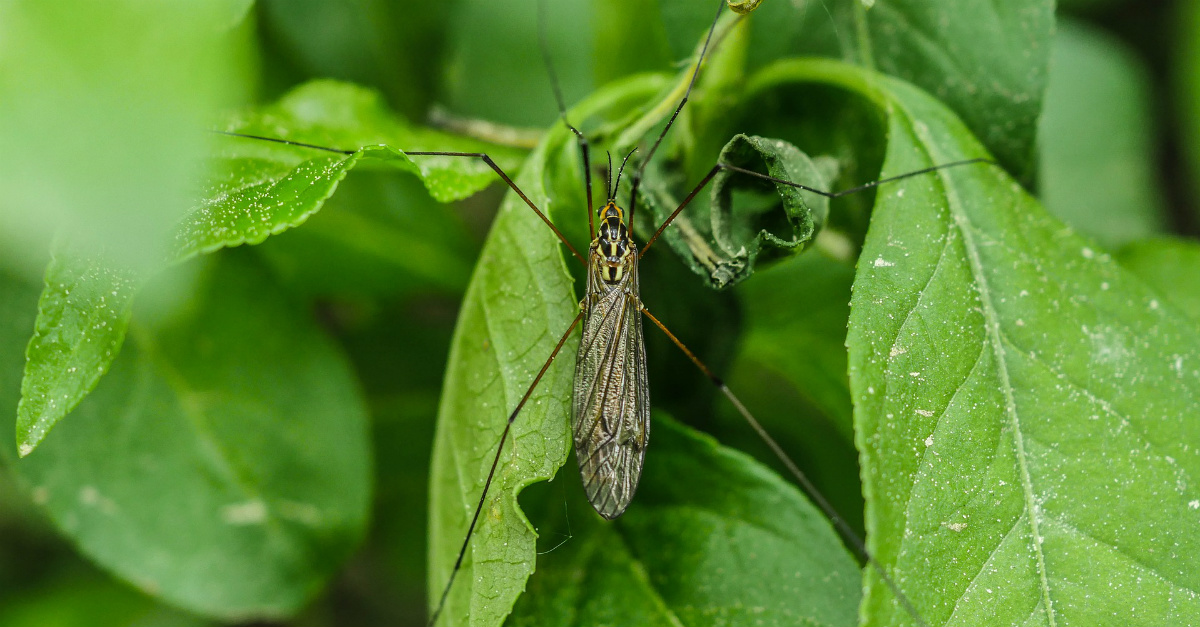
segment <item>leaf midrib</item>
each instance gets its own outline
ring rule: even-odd
[[[1033,551],[1036,557],[1041,593],[1050,627],[1056,627],[1055,614],[1050,594],[1048,576],[1038,523],[1038,508],[1033,495],[1032,479],[1026,461],[1023,432],[1009,375],[1007,361],[1000,334],[1000,320],[992,301],[991,291],[986,278],[977,245],[971,232],[973,228],[946,170],[939,170],[936,175],[940,181],[944,199],[953,219],[953,227],[961,236],[985,321],[986,340],[992,347],[993,356],[997,363],[1001,387],[1005,400],[1005,411],[1012,427],[1018,467],[1021,479],[1025,510],[1028,515]],[[915,118],[901,100],[893,97],[892,102],[905,113],[900,119],[913,136],[921,139],[917,147],[933,164],[949,162],[934,154],[932,137],[912,123]]]

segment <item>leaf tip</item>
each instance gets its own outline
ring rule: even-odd
[[[36,421],[32,421],[32,426],[29,426],[29,421],[18,420],[16,437],[18,454],[19,458],[24,458],[34,451],[37,446],[44,437],[46,432],[44,427],[38,427]]]
[[[16,426],[16,437],[17,449],[19,458],[24,458],[34,451],[50,430],[63,415],[55,415],[39,408],[31,406],[24,395],[18,403]]]

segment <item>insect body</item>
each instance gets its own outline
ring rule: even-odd
[[[589,248],[582,339],[579,347],[575,374],[572,412],[575,450],[586,494],[598,513],[609,520],[620,516],[631,501],[640,478],[650,427],[650,405],[637,273],[638,251],[630,236],[623,210],[611,199],[599,210],[600,225],[595,239]]]

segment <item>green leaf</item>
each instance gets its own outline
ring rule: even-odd
[[[1069,20],[1061,22],[1054,43],[1052,70],[1040,127],[1040,187],[1042,200],[1049,211],[1077,230],[1114,249],[1129,241],[1165,230],[1165,211],[1155,176],[1149,85],[1146,79],[1150,69],[1116,38]]]
[[[779,183],[769,183],[721,170],[712,181],[712,230],[714,242],[734,257],[745,257],[748,266],[753,264],[759,252],[766,252],[768,259],[795,252],[812,239],[828,216],[828,198]],[[720,163],[748,169],[757,161],[762,161],[766,175],[787,181],[814,181],[823,188],[825,179],[811,160],[799,150],[783,141],[736,134],[726,145],[719,157]],[[771,190],[780,198],[787,227],[778,229],[784,234],[777,234],[773,228],[778,220],[778,212],[771,212],[777,219],[763,220],[762,208],[754,208],[745,197],[748,190]],[[742,202],[734,204],[733,198],[736,193]]]
[[[796,188],[722,170],[713,178],[710,204],[697,203],[678,215],[663,237],[696,273],[708,278],[714,288],[724,288],[750,276],[761,252],[768,260],[797,252],[814,237],[828,216],[828,199]],[[789,181],[804,181],[819,189],[829,188],[828,179],[806,155],[785,141],[737,134],[726,144],[719,157],[719,162]],[[655,224],[661,224],[681,203],[666,189],[669,184],[656,167],[649,171],[648,180],[640,190],[639,203],[650,208]]]
[[[1194,322],[1156,303],[1157,296],[1091,243],[1052,218],[1003,171],[987,164],[944,169],[932,176],[914,177],[881,189],[855,281],[849,336],[851,386],[867,504],[866,522],[870,549],[930,624],[1100,624],[1117,615],[1130,625],[1178,624],[1200,620],[1199,536],[1194,533],[1197,492],[1185,478],[1200,471],[1192,446],[1200,434],[1190,411],[1200,403],[1200,342]],[[909,85],[842,66],[817,61],[775,65],[753,83],[755,91],[784,83],[812,81],[840,85],[873,99],[888,114],[889,144],[882,177],[985,154],[963,124],[942,105]],[[870,624],[908,624],[912,622],[874,572],[869,570],[863,620]]]
[[[177,225],[157,264],[174,263],[227,247],[260,243],[270,236],[301,225],[323,205],[349,171],[361,161],[392,166],[419,175],[432,196],[444,202],[469,196],[497,180],[495,172],[480,160],[448,157],[421,157],[419,165],[394,148],[368,143],[393,142],[410,150],[478,151],[485,145],[434,131],[411,128],[386,110],[378,96],[369,90],[330,81],[317,81],[295,90],[276,104],[244,116],[230,127],[240,132],[331,146],[365,146],[348,155],[242,138],[219,137],[220,155],[196,207]],[[129,270],[107,246],[102,253],[88,253],[72,239],[58,246],[55,262],[46,270],[46,287],[36,332],[26,352],[29,358],[18,420],[18,444],[22,457],[33,451],[51,429],[91,391],[119,352],[132,300],[144,278],[135,277],[155,269]],[[513,168],[518,150],[491,150],[500,167]]]
[[[0,412],[10,416],[15,415],[20,397],[22,375],[26,362],[22,347],[27,344],[34,328],[38,303],[38,290],[36,285],[26,281],[16,272],[0,267]],[[0,446],[0,458],[7,462],[14,461],[12,454],[16,447]],[[0,441],[8,443],[7,434],[0,434]]]
[[[1168,304],[1183,314],[1200,321],[1200,274],[1196,273],[1200,265],[1200,245],[1194,240],[1178,238],[1155,238],[1131,243],[1119,251],[1116,257],[1121,264],[1155,290],[1162,298],[1162,304]]]
[[[653,442],[635,504],[617,522],[600,522],[590,511],[573,517],[572,535],[561,547],[542,556],[539,567],[508,625],[716,625],[775,624],[855,625],[860,593],[860,569],[837,538],[829,521],[792,486],[742,453],[726,448],[658,413],[652,421]]]
[[[59,527],[90,559],[156,597],[194,611],[229,619],[288,616],[302,606],[357,544],[365,527],[370,500],[370,455],[363,402],[346,360],[300,306],[288,300],[245,255],[224,255],[203,274],[201,294],[171,318],[149,322],[135,315],[129,330],[132,339],[98,387],[73,413],[72,424],[15,467],[23,484]],[[174,271],[153,284],[151,293],[179,278]]]
[[[449,577],[484,484],[507,418],[577,311],[569,277],[558,249],[558,240],[518,197],[509,193],[494,222],[461,306],[440,404],[431,471],[429,538],[430,550],[428,586],[431,608],[436,606]],[[537,387],[513,428],[465,560],[447,600],[442,619],[447,624],[500,625],[533,569],[534,531],[517,506],[516,494],[530,482],[549,479],[566,459],[569,442],[565,396],[570,390],[571,368],[566,358],[557,360]],[[565,140],[563,132],[551,134],[529,158],[515,182],[534,203],[546,211],[549,196],[542,185],[544,157],[551,143]]]
[[[463,301],[450,351],[434,444],[430,492],[430,553],[428,586],[431,608],[435,607],[450,574],[486,479],[507,419],[579,309],[556,237],[520,199],[510,192],[495,219]],[[518,493],[529,484],[551,478],[566,459],[570,441],[568,420],[573,348],[565,348],[537,386],[513,426],[464,562],[448,597],[441,621],[446,624],[499,625],[507,616],[534,568],[535,532],[515,501]],[[547,188],[546,160],[571,139],[564,126],[551,130],[523,167],[516,183],[532,201],[550,215],[559,196]],[[631,98],[648,98],[656,92],[661,82],[648,78],[613,86],[579,105],[571,114],[579,119]]]
[[[97,255],[86,258],[59,249],[47,268],[45,286],[37,307],[38,317],[26,353],[25,375],[21,383],[21,396],[17,411],[16,431],[19,456],[23,457],[31,453],[56,423],[79,403],[97,384],[119,352],[124,341],[132,309],[132,300],[141,281],[131,271],[113,269],[121,266]]]
[[[860,14],[844,30],[858,33],[857,42],[861,57],[869,58],[880,71],[912,83],[935,95],[955,112],[996,158],[1020,180],[1031,180],[1035,172],[1037,124],[1047,83],[1054,28],[1054,2],[1050,0],[1022,0],[999,2],[988,0],[891,0],[876,3],[869,11],[856,6]]]

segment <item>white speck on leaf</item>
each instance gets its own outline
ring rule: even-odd
[[[110,515],[115,514],[117,510],[116,503],[103,495],[93,486],[85,486],[80,489],[79,496],[80,503],[85,506],[97,509],[103,513]]]
[[[267,519],[267,508],[265,503],[258,499],[249,501],[227,505],[221,508],[221,518],[230,525],[246,525],[261,524]]]

